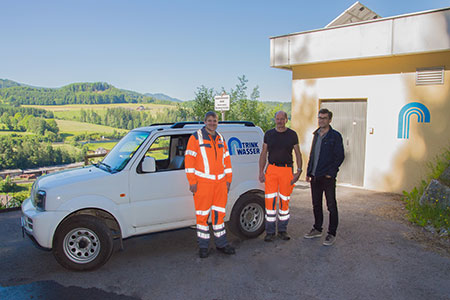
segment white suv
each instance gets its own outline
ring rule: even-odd
[[[22,229],[40,248],[51,249],[57,261],[66,268],[77,270],[92,270],[106,263],[113,251],[113,240],[118,239],[122,248],[122,239],[137,235],[191,226],[196,224],[194,204],[184,169],[184,152],[189,138],[192,133],[202,127],[201,122],[183,122],[172,124],[157,124],[132,130],[118,143],[100,163],[86,167],[47,175],[39,178],[32,188],[31,195],[22,205]],[[256,237],[264,231],[264,187],[258,180],[258,162],[263,140],[263,131],[250,122],[219,122],[218,131],[225,137],[230,151],[233,171],[233,179],[228,198],[226,220],[231,231],[238,236],[250,238]]]

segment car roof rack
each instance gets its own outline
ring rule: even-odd
[[[172,125],[175,123],[171,122],[167,122],[169,123],[154,123],[150,125],[150,127],[153,126],[161,126],[168,125]]]
[[[173,125],[169,128],[184,128],[185,125],[200,125],[205,123],[201,121],[185,121],[183,122],[179,122],[173,123]]]
[[[255,124],[253,122],[249,121],[219,121],[219,124],[241,124],[248,127],[255,127]]]
[[[170,128],[183,128],[187,125],[201,125],[205,123],[201,121],[189,121],[187,122],[178,122],[173,124]],[[248,127],[255,127],[254,123],[249,121],[220,121],[217,123],[222,124],[241,124]]]

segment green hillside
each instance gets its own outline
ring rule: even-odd
[[[18,83],[17,82],[6,79],[0,79],[0,88],[6,88],[20,86],[22,85]]]
[[[173,104],[173,101],[163,100],[159,100],[136,92],[119,89],[107,83],[102,82],[88,83],[75,83],[64,86],[60,88],[41,88],[28,86],[11,81],[2,79],[0,82],[0,102],[14,106],[23,105],[54,105],[77,104],[99,104],[122,103],[144,103],[167,104]]]

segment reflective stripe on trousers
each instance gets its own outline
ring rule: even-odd
[[[226,181],[218,181],[205,182],[199,181],[197,184],[197,191],[194,195],[194,202],[196,211],[198,244],[200,248],[207,248],[209,245],[210,234],[209,236],[209,227],[207,223],[209,216],[211,215],[212,224],[216,247],[225,247],[228,243],[226,237],[226,232],[224,223],[224,219],[226,211],[227,193]]]
[[[290,217],[289,210],[289,204],[290,198],[294,185],[289,184],[293,177],[292,168],[288,167],[278,167],[270,164],[267,168],[265,176],[265,195],[266,217],[266,234],[273,234],[276,232],[277,218],[278,220],[278,232],[286,232],[288,223]],[[277,198],[279,199],[278,204],[278,218],[277,217]]]

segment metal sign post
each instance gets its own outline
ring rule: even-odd
[[[220,96],[216,96],[214,97],[215,101],[215,109],[216,111],[220,111],[222,116],[222,121],[225,121],[225,111],[229,111],[230,109],[230,96],[224,93]]]

